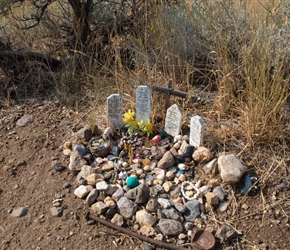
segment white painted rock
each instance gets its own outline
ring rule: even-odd
[[[247,170],[248,169],[246,165],[239,160],[236,156],[232,154],[233,155],[220,156],[218,159],[218,166],[223,182],[227,184],[234,184],[238,182],[242,176]]]
[[[78,197],[82,199],[83,198],[92,190],[92,187],[90,186],[80,185],[79,187],[75,189],[74,194]]]

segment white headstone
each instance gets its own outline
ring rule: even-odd
[[[121,128],[122,126],[122,96],[118,94],[113,94],[108,97],[107,98],[107,115],[108,125],[114,129]]]
[[[138,87],[136,91],[136,120],[139,121],[143,120],[144,121],[148,121],[149,118],[150,120],[150,114],[151,110],[150,109],[151,95],[151,91],[149,87],[141,85],[141,86]]]
[[[205,126],[203,120],[200,116],[192,116],[190,122],[190,141],[189,141],[192,146],[196,147],[196,148],[201,146],[203,141],[204,127]]]
[[[173,105],[167,109],[165,121],[165,125],[164,129],[167,134],[169,134],[174,137],[180,134],[182,118],[182,113],[179,107],[175,104]]]

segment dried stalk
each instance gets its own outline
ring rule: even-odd
[[[149,238],[145,236],[139,234],[130,230],[116,225],[110,222],[100,218],[97,216],[96,216],[89,213],[87,214],[87,218],[94,220],[104,225],[123,233],[137,238],[141,240],[157,246],[160,247],[171,250],[187,250],[187,248],[179,247],[169,243],[167,243]]]

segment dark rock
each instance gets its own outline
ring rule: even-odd
[[[177,236],[181,233],[183,232],[183,228],[182,224],[178,221],[170,219],[160,219],[158,226],[160,230],[164,236]]]
[[[190,222],[194,222],[195,218],[199,216],[200,214],[199,204],[198,200],[194,199],[185,203],[186,208],[187,208],[184,214],[184,216],[185,220]]]

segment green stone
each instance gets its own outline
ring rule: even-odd
[[[126,181],[127,186],[131,188],[134,188],[138,186],[139,185],[139,181],[138,180],[135,176],[130,176],[132,177],[129,177]]]

